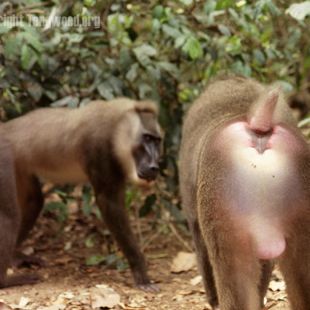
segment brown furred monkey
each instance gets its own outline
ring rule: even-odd
[[[180,154],[180,180],[182,199],[192,234],[208,300],[214,309],[229,310],[256,310],[261,309],[270,278],[273,262],[277,260],[284,275],[290,302],[294,310],[308,310],[310,305],[310,149],[298,130],[280,90],[265,86],[251,79],[239,77],[226,77],[211,83],[189,110],[184,122],[183,135]]]
[[[16,275],[7,276],[7,269],[12,262],[13,252],[14,254],[18,235],[18,228],[20,224],[20,209],[18,205],[17,198],[15,176],[14,160],[12,150],[8,142],[0,135],[0,288],[8,287],[18,285],[35,283],[39,278],[35,275]]]
[[[22,210],[22,222],[18,239],[19,243],[23,241],[32,227],[42,208],[43,199],[38,178],[42,178],[55,183],[77,183],[90,181],[94,189],[98,206],[107,225],[128,260],[135,282],[139,288],[150,291],[158,289],[151,283],[147,274],[144,257],[130,228],[124,205],[125,184],[127,180],[143,185],[147,185],[156,178],[159,170],[158,165],[161,147],[161,136],[160,129],[157,119],[157,110],[155,104],[149,101],[136,101],[125,98],[121,98],[107,102],[95,101],[79,109],[59,108],[40,109],[5,123],[1,128],[0,134],[5,136],[10,141],[14,153],[16,173],[18,200]]]

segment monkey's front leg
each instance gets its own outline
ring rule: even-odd
[[[104,220],[109,229],[126,257],[128,261],[137,287],[143,290],[153,292],[159,291],[159,289],[156,285],[152,284],[147,274],[146,262],[143,255],[138,247],[138,243],[131,230],[127,214],[126,213],[124,203],[125,188],[124,184],[114,183],[113,188],[109,188],[110,186],[95,187],[96,200]]]

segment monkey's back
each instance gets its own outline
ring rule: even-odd
[[[219,79],[211,83],[195,101],[189,109],[185,117],[182,134],[182,140],[180,152],[180,177],[186,181],[181,183],[181,193],[183,184],[189,183],[194,184],[196,179],[197,167],[199,153],[205,142],[208,137],[208,133],[212,132],[211,129],[221,125],[221,122],[226,120],[228,116],[232,118],[242,115],[247,111],[249,104],[256,100],[263,88],[261,85],[254,81],[240,77]]]
[[[239,118],[245,119],[250,107],[270,88],[251,79],[239,76],[231,76],[218,79],[210,83],[200,96],[196,100],[189,109],[185,117],[182,134],[182,141],[180,151],[180,164],[181,194],[188,192],[186,188],[191,187],[192,192],[195,192],[199,159],[200,154],[207,146],[210,138],[216,128],[220,127],[227,121]],[[295,121],[291,116],[287,105],[282,94],[280,95],[278,107],[281,114],[281,118],[290,124],[295,125]]]
[[[84,107],[78,109],[60,108],[47,108],[39,109],[22,116],[3,124],[0,129],[10,142],[18,157],[16,160],[22,167],[25,172],[28,168],[30,174],[34,173],[42,177],[51,181],[60,183],[75,182],[84,182],[87,180],[83,165],[83,154],[80,152],[87,147],[89,141],[93,139],[97,141],[96,146],[110,153],[110,141],[112,138],[111,133],[117,125],[119,121],[130,109],[135,109],[134,101],[126,99],[118,99],[110,102],[95,101]]]

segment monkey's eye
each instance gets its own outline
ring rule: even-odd
[[[143,137],[144,142],[148,142],[146,143],[153,141],[154,139],[154,137],[148,134],[144,134]]]

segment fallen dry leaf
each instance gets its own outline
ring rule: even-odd
[[[65,309],[66,306],[64,305],[55,305],[57,304],[45,307],[41,307],[37,310],[61,310]]]
[[[271,281],[269,285],[269,289],[273,291],[273,292],[277,291],[281,291],[286,289],[286,286],[284,281]]]
[[[69,263],[73,260],[72,256],[67,255],[63,255],[63,256],[58,258],[54,260],[54,265],[65,265]]]
[[[110,287],[106,285],[96,285],[96,287],[91,289],[90,292],[91,301],[91,305],[93,309],[108,308],[112,308],[120,303],[120,295],[117,293]]]
[[[122,309],[127,310],[144,310],[147,309],[143,306],[136,306],[128,305],[123,303],[119,303],[119,305]]]
[[[79,205],[77,201],[71,201],[67,206],[69,214],[76,214],[79,210]]]
[[[48,195],[48,197],[46,197],[45,201],[49,203],[52,202],[61,202],[63,201],[59,194],[55,193],[50,193],[52,194]]]
[[[70,300],[74,298],[75,297],[74,293],[70,291],[66,291],[58,295],[55,301],[49,306],[43,307],[41,307],[37,310],[62,310],[66,308],[66,304],[68,303],[68,300]]]
[[[25,297],[22,296],[20,299],[18,306],[18,307],[22,309],[24,308],[29,304],[30,300],[29,298]]]
[[[176,273],[185,272],[193,269],[196,265],[196,255],[193,253],[183,252],[179,252],[175,258],[173,260],[171,268],[171,272]]]
[[[22,253],[28,256],[34,254],[34,248],[32,246],[28,246],[22,250]]]
[[[183,296],[187,296],[190,295],[195,294],[195,291],[193,290],[181,290],[177,292],[179,293],[178,294]]]
[[[283,301],[287,300],[287,296],[285,291],[280,291],[273,294],[273,299],[279,301]]]
[[[199,275],[195,277],[190,280],[190,284],[194,286],[202,282],[202,277],[203,276]]]
[[[176,295],[171,299],[174,301],[181,302],[184,298],[184,296],[182,295]]]

